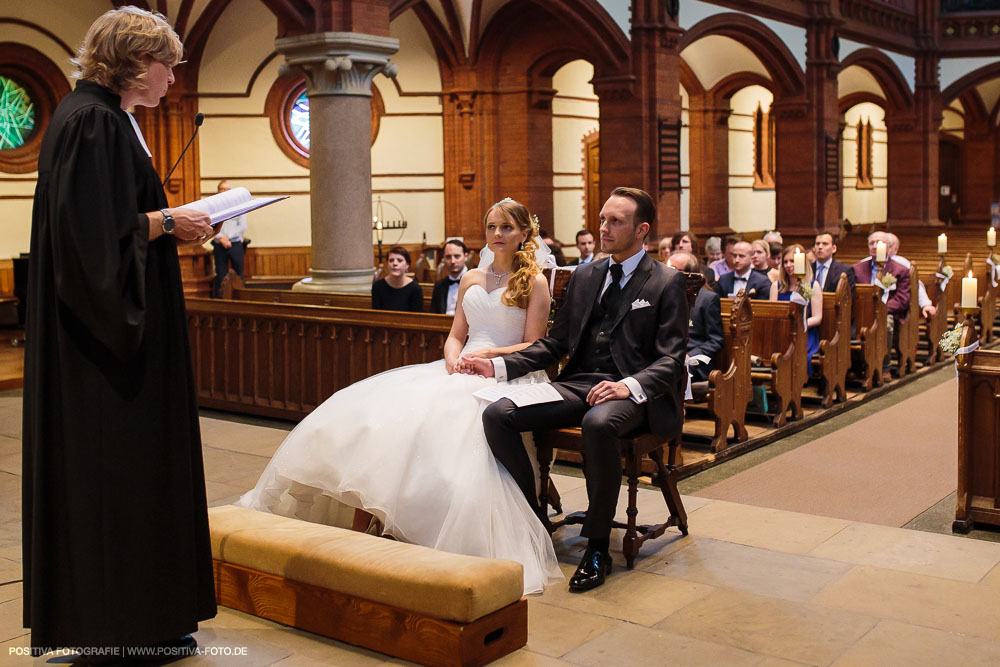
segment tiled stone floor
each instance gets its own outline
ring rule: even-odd
[[[495,664],[509,667],[563,665],[838,665],[1000,665],[1000,544],[686,496],[692,535],[683,538],[674,531],[644,547],[635,570],[625,571],[620,553],[615,554],[618,566],[604,587],[583,595],[570,594],[563,585],[552,586],[542,595],[529,598],[529,645]],[[184,665],[295,666],[404,664],[384,656],[220,607],[218,617],[202,625],[197,637],[200,645],[222,651],[246,647],[246,656],[203,655],[174,664]],[[0,394],[0,665],[33,664],[14,654],[28,642],[21,624],[20,543],[20,396]],[[268,425],[237,423],[207,413],[202,422],[210,504],[227,504],[252,485],[287,431]],[[556,534],[556,549],[568,577],[584,545],[574,526]],[[566,508],[578,508],[586,497],[581,478],[557,476]],[[640,490],[640,517],[662,516],[666,509],[657,491]],[[66,658],[36,658],[34,664],[56,664]]]

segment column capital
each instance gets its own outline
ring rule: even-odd
[[[338,95],[371,96],[371,86],[375,75],[381,72],[390,77],[395,77],[398,67],[390,61],[390,56],[398,51],[399,43],[397,39],[360,33],[342,32],[323,32],[275,39],[275,49],[285,56],[286,63],[283,67],[301,71],[306,80],[310,97],[324,95]]]

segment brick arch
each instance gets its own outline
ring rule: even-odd
[[[470,48],[470,58],[482,71],[492,69],[500,77],[499,69],[534,71],[544,75],[538,64],[545,61],[544,71],[553,71],[574,59],[585,59],[595,67],[595,77],[628,71],[630,67],[631,46],[628,39],[604,8],[595,0],[513,0],[499,10],[484,29],[481,36]]]
[[[862,103],[870,103],[880,107],[886,114],[886,122],[889,118],[886,100],[870,92],[864,91],[860,91],[846,95],[838,100],[838,112],[842,115],[855,106]]]
[[[805,87],[805,79],[804,74],[788,47],[772,30],[758,20],[747,15],[734,13],[724,13],[708,17],[688,29],[681,38],[678,47],[680,51],[706,36],[715,35],[728,37],[747,47],[761,62],[773,80],[771,89],[776,98],[803,95]]]
[[[888,115],[912,110],[913,104],[913,95],[907,82],[896,64],[885,53],[873,48],[863,48],[849,54],[841,63],[841,71],[851,66],[859,66],[866,70],[873,76],[885,95],[885,99],[879,105],[884,107]]]
[[[963,76],[944,89],[941,94],[942,105],[946,107],[949,103],[960,96],[963,92],[989,80],[996,78],[1000,78],[1000,60],[973,71]]]
[[[757,85],[767,89],[774,95],[774,82],[756,73],[750,72],[736,72],[725,77],[721,80],[711,89],[710,94],[718,101],[727,100],[742,89],[750,86]]]

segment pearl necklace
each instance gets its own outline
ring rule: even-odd
[[[500,274],[495,273],[493,270],[493,264],[491,264],[488,273],[496,279],[496,286],[499,286],[503,278],[504,277],[510,274],[510,270]]]

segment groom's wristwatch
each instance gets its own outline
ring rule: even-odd
[[[175,220],[166,208],[159,210],[163,216],[163,219],[161,225],[164,234],[173,234],[175,226]]]

